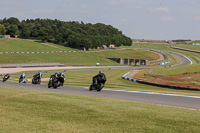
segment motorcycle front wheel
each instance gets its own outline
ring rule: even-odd
[[[102,84],[101,82],[100,85],[98,87],[97,91],[101,91],[104,86],[103,82]]]

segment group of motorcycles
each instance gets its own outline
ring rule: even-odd
[[[92,80],[92,83],[89,88],[89,91],[95,90],[100,91],[102,90],[104,86],[106,81],[106,77],[104,73],[101,71],[100,70],[99,74],[95,75]],[[49,82],[48,84],[48,88],[52,88],[50,87],[56,88],[62,86],[63,86],[65,80],[65,76],[63,72],[58,72],[60,73],[56,73],[50,76]],[[42,74],[43,73],[39,72],[35,74],[32,79],[32,84],[40,84],[41,82]],[[25,77],[25,73],[22,73],[24,74],[20,75],[19,79],[19,83],[27,83],[28,81]],[[3,78],[3,82],[4,82],[9,79],[10,75],[11,74],[5,74]]]

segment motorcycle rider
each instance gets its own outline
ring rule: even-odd
[[[36,84],[35,83],[37,84],[38,82],[40,84],[42,76],[42,74],[43,73],[39,72],[37,73],[33,76],[32,83]],[[36,81],[37,81],[37,82],[36,83]]]
[[[98,74],[93,77],[93,81],[99,83],[100,82],[104,84],[105,84],[106,80],[107,82],[106,75],[101,71],[99,71],[99,74]],[[97,81],[94,81],[95,80]]]
[[[55,87],[63,86],[65,80],[65,76],[63,72],[59,72],[58,74],[56,71],[56,73],[50,76],[50,78],[48,86],[49,88],[54,86],[54,83],[58,81],[60,81],[60,84],[57,86]]]
[[[5,76],[4,74],[3,82],[4,82],[9,79],[10,75],[8,72]]]
[[[25,79],[25,73],[21,74],[23,75],[20,75],[19,79],[19,83],[22,83],[20,82],[25,83],[27,82],[27,79]]]
[[[25,79],[25,73],[23,73],[20,77],[20,78]]]
[[[101,71],[99,71],[99,74],[95,75],[93,78],[92,84],[90,85],[89,90],[90,91],[94,90],[101,91],[103,88],[106,81],[106,77],[104,73]]]
[[[4,75],[6,76],[3,76],[9,78],[10,76],[10,74],[8,73]]]
[[[65,76],[63,72],[62,72],[57,73],[56,71],[55,75],[55,79],[56,78],[61,82],[61,86],[63,86],[65,80]]]
[[[42,78],[42,74],[43,73],[39,72],[35,74],[34,77],[40,79]]]

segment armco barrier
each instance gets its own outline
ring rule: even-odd
[[[160,84],[147,82],[145,81],[139,80],[132,78],[126,78],[126,75],[130,72],[127,73],[121,77],[123,78],[121,79],[128,80],[134,82],[140,83],[143,84],[155,86],[160,87],[169,88],[179,90],[187,90],[200,91],[200,89],[192,88],[183,87],[173,86]]]

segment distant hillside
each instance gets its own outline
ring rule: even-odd
[[[155,53],[153,53],[149,51],[145,51],[140,49],[137,49],[130,47],[126,49],[124,48],[115,49],[99,50],[83,52],[82,50],[79,50],[51,43],[41,43],[41,41],[29,39],[4,39],[0,38],[0,64],[3,63],[48,63],[52,62],[65,63],[68,65],[96,65],[96,63],[100,63],[100,65],[121,65],[116,62],[108,58],[132,58],[151,60],[156,60],[160,57]]]
[[[9,35],[13,38],[16,34],[17,35],[22,38],[37,38],[42,40],[42,42],[50,42],[69,46],[75,48],[80,48],[78,49],[87,48],[85,49],[94,48],[104,45],[114,44],[117,46],[126,45],[124,46],[129,46],[132,44],[132,40],[128,37],[123,34],[122,33],[122,32],[110,25],[106,25],[101,23],[98,23],[94,24],[81,22],[81,23],[73,21],[67,22],[62,21],[55,19],[56,20],[44,19],[30,19],[19,21],[17,18],[11,17],[12,18],[0,20],[0,35],[5,34]]]

